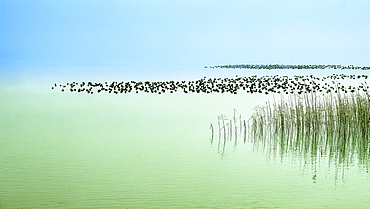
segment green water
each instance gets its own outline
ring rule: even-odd
[[[365,208],[370,207],[370,173],[355,164],[341,167],[325,164],[326,160],[316,159],[314,163],[290,156],[283,158],[267,156],[264,152],[257,152],[251,143],[227,144],[224,156],[220,155],[216,143],[211,144],[209,125],[217,122],[217,115],[223,113],[231,115],[234,107],[244,115],[249,115],[253,107],[272,97],[262,95],[196,94],[168,94],[156,95],[146,94],[112,95],[108,94],[96,95],[62,93],[53,91],[40,93],[12,92],[3,90],[0,95],[0,206],[5,208],[26,207],[41,207],[45,208],[66,207],[245,207],[356,207]]]

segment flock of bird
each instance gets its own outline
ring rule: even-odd
[[[241,91],[252,94],[257,93],[267,94],[272,93],[286,93],[284,94],[294,93],[303,94],[301,93],[320,92],[326,93],[335,92],[342,92],[347,93],[359,91],[369,92],[366,81],[357,86],[350,86],[341,84],[338,80],[345,79],[367,79],[369,75],[356,75],[334,74],[333,75],[322,77],[316,77],[312,75],[308,75],[302,76],[296,75],[292,77],[275,75],[267,75],[259,77],[255,75],[247,77],[221,78],[203,78],[198,80],[184,81],[136,81],[120,82],[114,81],[110,83],[106,82],[102,83],[96,82],[74,82],[63,84],[54,84],[50,89],[55,89],[60,88],[62,92],[66,91],[75,92],[84,92],[91,94],[104,92],[116,94],[129,93],[137,93],[141,92],[158,94],[169,93],[174,93],[180,91],[184,93],[227,93],[236,94]]]
[[[225,69],[258,69],[256,70],[263,69],[271,70],[278,69],[296,69],[300,70],[309,69],[318,69],[322,70],[327,69],[336,69],[343,70],[347,69],[356,70],[370,70],[370,66],[358,66],[350,65],[346,66],[338,65],[293,65],[273,64],[265,64],[261,65],[255,64],[239,64],[237,65],[226,65],[208,66],[210,67],[205,66],[205,68],[218,69],[216,68]]]

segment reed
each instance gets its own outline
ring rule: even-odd
[[[211,130],[211,136],[210,141],[212,145],[214,138],[214,131],[213,124],[210,124],[209,130],[210,128]]]
[[[245,120],[243,120],[241,114],[237,118],[237,113],[236,109],[234,109],[234,113],[232,119],[230,119],[224,114],[217,116],[218,122],[217,120],[218,128],[218,152],[222,155],[226,154],[225,153],[225,148],[227,143],[233,141],[235,146],[236,146],[238,141],[238,137],[240,137],[243,133],[243,140],[245,144],[247,140],[247,124]],[[210,126],[211,132],[211,144],[213,143],[214,133],[213,129],[215,128],[211,122]]]
[[[267,101],[264,105],[255,107],[252,115],[248,120],[244,120],[240,114],[238,118],[235,108],[232,119],[223,114],[218,117],[218,150],[221,155],[225,155],[225,148],[228,142],[234,141],[236,147],[238,138],[242,138],[244,143],[250,142],[256,151],[262,151],[272,157],[284,157],[288,155],[316,165],[318,158],[325,156],[329,160],[329,164],[334,164],[337,169],[340,165],[347,166],[355,162],[366,170],[370,170],[370,95],[367,90],[367,86],[365,83],[364,87],[366,91],[356,91],[349,93],[345,93],[341,90],[336,93],[327,93],[323,94],[313,93],[280,95],[280,98],[276,97],[271,101]],[[211,123],[212,131],[212,142],[213,140],[213,126]]]
[[[295,94],[286,96],[281,96],[280,100],[275,100],[272,104],[268,102],[263,106],[256,107],[253,114],[250,119],[249,132],[249,137],[257,149],[264,149],[268,154],[284,156],[289,153],[303,157],[307,157],[328,156],[339,163],[349,163],[356,158],[361,163],[369,163],[370,145],[369,141],[370,125],[370,93],[357,91],[346,94],[337,91],[337,93],[325,94],[307,93],[299,95]]]

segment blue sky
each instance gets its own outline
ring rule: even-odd
[[[365,0],[245,0],[85,0],[0,0],[0,64],[0,71],[25,68],[37,70],[37,66],[48,66],[51,71],[62,66],[103,66],[110,65],[134,67],[139,70],[141,66],[197,66],[201,68],[206,65],[251,63],[258,64],[276,63],[281,64],[349,64],[370,66],[370,1]]]

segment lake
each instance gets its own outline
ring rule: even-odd
[[[275,207],[366,208],[370,206],[370,176],[368,167],[355,162],[344,164],[333,163],[328,156],[321,156],[304,158],[290,153],[283,156],[269,154],[259,149],[250,140],[226,143],[223,154],[219,150],[216,131],[213,144],[210,142],[211,132],[209,128],[211,123],[217,128],[217,116],[224,114],[231,118],[236,109],[246,120],[251,116],[254,106],[261,105],[279,95],[247,94],[186,94],[179,92],[172,94],[99,94],[74,93],[54,91],[49,88],[57,81],[48,78],[40,78],[40,82],[30,81],[25,84],[3,84],[0,95],[0,207],[7,208],[29,207],[56,208],[102,207],[106,208],[119,207],[131,208],[156,207],[166,208],[211,207],[223,208],[238,207]],[[281,74],[282,71],[258,71],[259,74]],[[331,75],[332,71],[309,71],[320,75]],[[228,71],[227,76],[241,72],[248,75],[248,71]],[[351,74],[370,74],[365,71],[350,71]],[[210,77],[214,76],[218,73],[214,71],[205,74]]]

